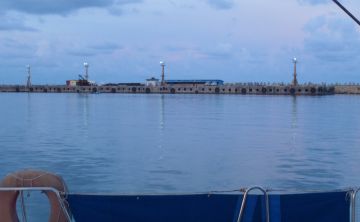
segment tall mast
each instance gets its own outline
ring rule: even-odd
[[[164,80],[165,76],[165,62],[161,61],[160,62],[160,66],[162,67],[161,80],[161,85],[164,86],[165,84],[165,78]]]
[[[298,62],[296,58],[293,59],[294,67],[293,79],[292,84],[293,86],[297,86],[298,85],[297,76],[297,62]]]
[[[26,83],[27,88],[30,88],[32,84],[31,83],[31,69],[30,65],[27,65],[27,74],[28,72],[27,81],[27,85]]]
[[[84,62],[85,73],[84,77],[86,81],[87,80],[88,82],[89,78],[89,72],[88,74],[89,64],[86,62]]]

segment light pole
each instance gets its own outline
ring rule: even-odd
[[[293,59],[294,67],[294,71],[292,84],[293,86],[297,86],[298,85],[297,76],[297,62],[298,64],[297,58],[295,58]]]
[[[88,71],[89,65],[87,62],[84,62],[85,72],[85,77],[84,75],[85,79],[86,80],[88,81],[89,79]]]
[[[27,81],[27,85],[26,83],[27,88],[30,88],[31,86],[31,69],[30,65],[27,65],[27,74],[28,72]]]
[[[161,84],[162,86],[165,85],[165,79],[164,81],[165,73],[165,62],[164,61],[160,61],[160,65],[162,68],[161,80]]]

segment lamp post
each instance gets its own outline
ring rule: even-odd
[[[30,88],[31,86],[31,69],[30,65],[27,65],[27,74],[28,72],[27,81],[27,85],[26,83],[27,88]]]
[[[89,78],[88,72],[89,64],[86,62],[84,62],[85,74],[84,78],[85,76],[85,80],[87,80],[88,82]]]
[[[297,62],[298,64],[297,58],[295,58],[293,59],[294,67],[294,71],[292,84],[293,86],[297,86],[298,85],[297,76]]]
[[[160,61],[160,65],[162,68],[161,80],[161,84],[162,86],[165,85],[165,79],[164,81],[165,73],[165,62],[164,61]]]

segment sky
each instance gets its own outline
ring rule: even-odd
[[[90,79],[99,83],[144,82],[146,78],[153,77],[160,78],[161,72],[159,61],[166,61],[166,79],[221,79],[227,82],[291,82],[293,70],[292,58],[298,58],[298,79],[300,83],[337,83],[360,82],[360,27],[353,21],[330,0],[166,0],[0,0],[0,84],[26,84],[26,66],[31,64],[33,84],[65,84],[66,80],[77,79],[79,74],[84,74],[83,62],[88,62]],[[355,16],[360,17],[360,1],[352,0],[340,0]]]

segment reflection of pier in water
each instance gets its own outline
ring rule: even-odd
[[[288,141],[282,141],[287,145],[282,149],[277,150],[274,156],[275,160],[276,175],[286,175],[286,177],[282,177],[276,181],[271,182],[275,187],[286,189],[330,189],[340,186],[343,180],[343,174],[340,169],[335,169],[337,159],[342,159],[337,150],[337,147],[331,146],[331,142],[329,142],[329,146],[324,146],[323,141],[319,140],[318,143],[308,143],[309,138],[316,140],[316,138],[322,135],[322,132],[313,132],[320,126],[315,126],[316,123],[310,122],[302,122],[304,121],[302,117],[305,115],[322,115],[320,114],[303,113],[303,109],[298,109],[304,106],[303,105],[299,106],[299,102],[303,103],[306,98],[292,97],[291,100],[291,108],[289,109]],[[284,139],[288,136],[284,135]]]

